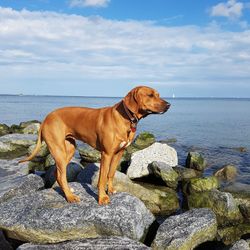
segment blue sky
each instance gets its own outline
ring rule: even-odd
[[[0,8],[0,93],[23,94],[122,96],[133,87],[139,85],[147,85],[158,89],[163,96],[180,96],[189,97],[193,96],[200,97],[250,97],[250,2],[233,0],[223,1],[211,1],[124,0],[39,0],[35,1],[27,0],[1,0]]]

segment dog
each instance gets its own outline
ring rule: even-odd
[[[101,160],[98,187],[98,203],[101,205],[108,204],[110,201],[108,194],[114,194],[116,191],[113,186],[113,180],[117,166],[121,158],[126,147],[133,141],[139,120],[151,114],[164,114],[169,108],[171,104],[162,99],[157,91],[149,87],[144,86],[140,86],[133,89],[118,103],[113,106],[100,108],[76,107],[66,107],[55,110],[49,113],[41,125],[38,135],[37,145],[30,156],[20,162],[30,161],[38,153],[43,139],[45,141],[51,154],[55,160],[56,166],[56,178],[59,185],[63,191],[67,201],[71,203],[80,201],[79,197],[72,193],[68,185],[66,175],[66,168],[75,153],[76,145],[75,140],[78,139],[88,144],[101,152]],[[105,187],[108,186],[107,192]]]

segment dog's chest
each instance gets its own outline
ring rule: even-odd
[[[125,148],[127,148],[131,143],[131,141],[127,140],[129,141],[122,141],[119,146],[120,149]]]

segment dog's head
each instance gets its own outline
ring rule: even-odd
[[[144,86],[140,86],[133,89],[125,96],[124,100],[123,100],[125,104],[129,109],[131,111],[135,114],[136,114],[138,118],[144,117],[150,114],[162,114],[166,112],[169,108],[171,104],[161,98],[160,97],[158,92],[154,89],[149,87]]]

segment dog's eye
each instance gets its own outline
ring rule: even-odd
[[[152,94],[148,94],[149,97],[154,97],[154,95]]]

